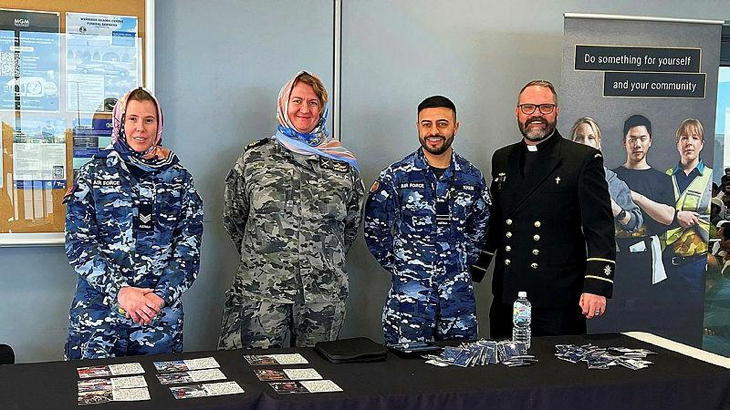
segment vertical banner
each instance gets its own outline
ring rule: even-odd
[[[706,268],[711,226],[710,213],[715,113],[722,22],[565,14],[560,131],[567,137],[602,150],[615,221],[617,249],[614,291],[605,315],[588,322],[589,333],[637,330],[649,332],[698,347],[702,344]]]

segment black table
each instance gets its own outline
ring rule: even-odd
[[[142,364],[152,400],[139,402],[115,402],[83,407],[88,410],[189,408],[202,409],[413,409],[587,409],[730,409],[730,370],[620,334],[534,338],[530,353],[538,357],[539,363],[533,366],[512,368],[501,365],[491,365],[472,368],[438,367],[425,364],[423,358],[407,359],[390,354],[385,362],[357,364],[333,364],[324,360],[311,349],[280,349],[239,351],[197,352],[174,355],[142,356],[112,359],[13,365],[0,366],[0,409],[77,409],[77,367],[103,364],[137,362]],[[156,379],[153,361],[199,358],[208,356],[215,357],[227,379],[237,381],[246,393],[237,395],[175,400],[167,387],[161,385]],[[326,379],[330,379],[343,388],[345,392],[312,394],[278,395],[265,383],[258,381],[251,366],[242,358],[243,354],[280,353],[298,352],[308,359],[311,364],[285,367],[313,367]],[[648,368],[636,371],[615,367],[605,370],[589,370],[585,363],[572,364],[555,358],[555,344],[580,344],[590,343],[603,347],[622,346],[632,348],[647,348],[660,354],[649,358],[655,363]]]

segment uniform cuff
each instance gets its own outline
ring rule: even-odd
[[[165,306],[171,306],[173,302],[171,299],[169,291],[162,289],[156,289],[155,288],[154,293],[165,301]]]
[[[472,265],[470,271],[473,281],[477,282],[481,282],[485,276],[489,265],[494,256],[494,252],[490,252],[486,250],[482,250],[478,259],[476,263]]]
[[[125,287],[131,286],[127,283],[123,281],[118,281],[120,282],[113,282],[110,286],[108,290],[108,294],[112,300],[112,304],[117,302],[118,300],[118,295],[121,289]]]
[[[599,258],[588,258],[584,284],[583,292],[595,294],[611,298],[612,293],[615,265],[615,261],[609,259]]]

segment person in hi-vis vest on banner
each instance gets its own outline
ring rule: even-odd
[[[682,121],[677,130],[675,141],[681,159],[675,167],[668,169],[666,173],[671,176],[675,201],[677,226],[671,227],[665,234],[665,259],[673,295],[682,302],[685,310],[677,318],[680,327],[682,342],[700,346],[703,316],[704,286],[704,276],[707,259],[710,224],[710,211],[712,175],[712,169],[704,164],[700,156],[704,143],[704,131],[700,120],[690,118]]]

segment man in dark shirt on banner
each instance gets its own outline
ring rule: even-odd
[[[525,291],[532,304],[532,329],[535,336],[586,333],[586,320],[601,315],[606,311],[606,300],[612,293],[615,251],[613,220],[601,153],[596,149],[564,139],[555,128],[559,111],[556,92],[549,81],[536,80],[527,84],[519,93],[516,114],[518,125],[523,137],[521,141],[497,150],[492,159],[492,221],[485,246],[479,261],[472,268],[472,276],[477,282],[482,279],[492,258],[496,260],[492,289],[494,298],[490,311],[490,338],[504,338],[510,335],[512,323],[512,305],[519,291]]]
[[[616,267],[619,280],[615,290],[615,299],[610,313],[601,320],[591,324],[591,332],[603,332],[633,330],[640,330],[655,333],[664,334],[672,319],[667,313],[666,306],[669,301],[666,282],[667,274],[662,259],[660,237],[674,220],[675,212],[673,207],[674,199],[670,176],[651,167],[646,160],[652,144],[652,126],[650,121],[642,115],[633,115],[625,121],[623,129],[623,141],[627,156],[626,162],[613,170],[621,180],[625,182],[632,191],[632,199],[642,209],[643,225],[633,232],[629,232],[620,227],[616,226],[617,259]]]

